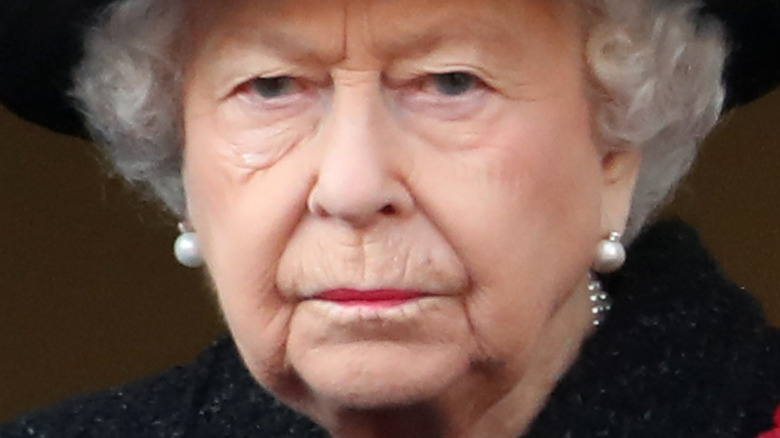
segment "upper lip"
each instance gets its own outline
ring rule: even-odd
[[[423,297],[429,294],[422,291],[412,290],[405,290],[388,288],[365,290],[349,289],[341,288],[327,290],[316,294],[313,298],[336,302],[359,301],[376,301],[409,300]]]

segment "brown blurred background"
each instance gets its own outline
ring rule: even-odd
[[[178,266],[170,253],[176,233],[174,220],[158,212],[156,207],[137,200],[117,179],[105,178],[106,167],[88,143],[45,132],[17,119],[0,108],[0,175],[2,207],[0,214],[0,297],[0,422],[76,393],[127,382],[189,360],[223,329],[212,298],[200,274]],[[777,175],[780,165],[780,97],[777,93],[731,115],[706,145],[694,170],[665,214],[678,215],[696,226],[729,275],[761,298],[775,325],[780,325],[780,186]]]

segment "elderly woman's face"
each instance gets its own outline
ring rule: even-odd
[[[366,407],[444,398],[475,385],[504,390],[523,376],[538,345],[572,297],[581,294],[596,243],[613,224],[603,219],[626,205],[631,181],[610,174],[611,163],[594,143],[584,78],[580,31],[570,2],[542,0],[345,0],[217,1],[195,15],[195,54],[187,70],[185,93],[185,178],[190,214],[227,321],[247,366],[259,381],[299,407],[311,400]],[[586,297],[569,325],[572,331],[585,331],[589,310]]]

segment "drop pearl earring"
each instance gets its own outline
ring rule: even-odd
[[[606,274],[614,272],[621,268],[625,262],[626,256],[626,251],[621,241],[622,235],[618,232],[611,232],[608,238],[600,241],[597,247],[596,253],[592,268],[596,273]]]
[[[179,229],[181,234],[177,237],[174,243],[174,253],[175,257],[179,263],[186,267],[193,268],[197,268],[202,266],[203,262],[196,233],[190,229],[186,224],[180,222]]]

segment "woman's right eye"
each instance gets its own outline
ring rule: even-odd
[[[444,96],[453,97],[460,96],[474,90],[480,83],[479,79],[475,75],[464,72],[449,72],[447,73],[439,73],[430,75],[428,79],[430,83],[430,87],[438,93]]]
[[[300,86],[293,77],[287,76],[278,76],[276,77],[261,77],[251,80],[250,85],[253,92],[265,99],[274,99],[284,97],[291,94],[300,91]]]

